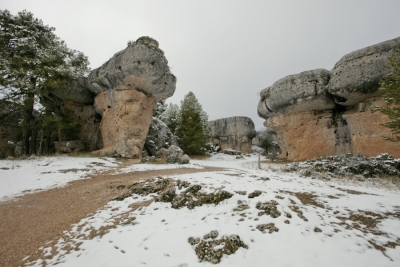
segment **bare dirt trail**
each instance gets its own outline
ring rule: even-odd
[[[148,179],[157,176],[175,175],[201,172],[218,171],[222,168],[206,167],[203,169],[190,169],[186,168],[180,169],[157,170],[118,174],[112,174],[112,171],[107,171],[103,173],[94,175],[88,179],[72,181],[66,187],[56,188],[32,194],[27,194],[13,201],[4,202],[0,203],[0,266],[8,267],[24,265],[23,258],[31,254],[30,261],[38,257],[38,248],[45,245],[48,240],[56,240],[62,237],[64,231],[70,230],[72,224],[78,223],[82,219],[102,208],[107,202],[121,194],[123,190],[135,180]]]

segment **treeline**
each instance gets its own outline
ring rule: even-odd
[[[2,153],[9,144],[5,143],[4,138],[12,137],[13,140],[8,140],[18,148],[21,155],[50,153],[52,144],[62,135],[75,132],[80,123],[59,112],[60,99],[55,96],[55,92],[71,84],[73,80],[88,74],[89,70],[89,63],[87,58],[83,53],[68,48],[64,41],[54,34],[55,28],[45,25],[31,13],[25,10],[13,16],[8,10],[0,11],[0,115],[0,125],[2,129]]]

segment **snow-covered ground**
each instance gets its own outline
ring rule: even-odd
[[[200,262],[196,254],[197,245],[192,245],[187,242],[190,237],[201,239],[212,230],[217,230],[219,234],[217,239],[234,234],[239,236],[248,248],[240,248],[233,254],[223,256],[218,266],[400,266],[400,191],[393,189],[365,186],[361,183],[354,185],[333,180],[325,181],[302,178],[295,173],[284,173],[279,171],[279,165],[263,164],[261,170],[257,170],[257,156],[253,155],[242,159],[237,159],[233,156],[218,154],[207,160],[191,160],[193,166],[213,166],[227,168],[222,171],[169,176],[170,178],[201,186],[201,192],[210,193],[224,191],[232,193],[232,197],[224,200],[217,205],[208,204],[190,209],[184,207],[174,210],[169,202],[154,202],[137,210],[134,206],[146,203],[158,194],[141,196],[135,194],[121,201],[111,201],[93,216],[84,219],[76,225],[56,244],[42,249],[45,253],[56,255],[45,260],[48,265],[69,266],[155,266],[172,267],[213,266],[208,262]],[[48,161],[44,159],[35,163],[28,161],[0,162],[0,166],[10,168],[5,172],[15,178],[14,182],[25,182],[24,190],[37,188],[27,188],[32,184],[26,181],[26,172],[31,172],[41,178],[39,167]],[[262,210],[256,208],[258,202],[275,205],[278,214],[264,209],[265,214],[259,214]],[[130,167],[124,171],[138,171],[161,167],[151,164],[147,165],[139,164]],[[106,228],[110,228],[108,233],[91,239],[87,236]],[[248,194],[256,190],[261,191],[261,195],[254,198],[248,198]],[[260,225],[270,225],[274,226],[263,233]],[[34,266],[42,266],[42,260],[28,264]],[[214,251],[221,250],[224,244],[213,247]],[[22,187],[12,193],[19,195],[22,191]],[[184,192],[184,188],[176,188],[177,193]],[[73,168],[66,167],[57,161],[59,168]],[[180,165],[169,165],[170,169]],[[20,166],[12,168],[12,163]],[[84,169],[86,163],[81,162]]]
[[[83,179],[86,175],[91,174],[97,171],[101,171],[118,165],[116,160],[112,158],[93,158],[77,157],[59,156],[57,157],[34,157],[23,160],[0,160],[0,201],[8,200],[17,196],[23,195],[25,193],[57,187],[64,186],[69,182],[74,180]]]

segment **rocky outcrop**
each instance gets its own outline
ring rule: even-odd
[[[250,118],[246,117],[241,117],[237,116],[210,121],[211,135],[211,142],[213,145],[217,145],[223,150],[227,149],[231,149],[239,151],[243,153],[251,153],[251,141],[256,135],[255,127],[253,122]]]
[[[151,121],[156,102],[172,96],[175,90],[176,78],[170,72],[167,61],[162,50],[158,48],[158,41],[148,37],[141,37],[135,42],[130,42],[126,49],[117,53],[107,62],[99,68],[92,71],[87,79],[88,88],[95,94],[95,109],[102,117],[100,126],[103,142],[103,149],[98,152],[105,155],[140,159]]]
[[[145,145],[144,146],[148,156],[156,156],[156,153],[162,148],[169,148],[171,145],[178,146],[177,138],[171,131],[166,124],[159,119],[155,117],[153,117],[150,125],[147,137],[145,141]]]
[[[175,145],[171,145],[168,149],[164,148],[161,148],[156,154],[156,158],[161,159],[165,159],[167,164],[168,163],[173,164],[177,163],[182,164],[188,164],[190,160],[190,157],[186,154],[184,154],[183,150]]]
[[[266,119],[265,126],[277,133],[277,140],[284,156],[290,160],[302,160],[316,158],[320,156],[335,155],[348,153],[374,156],[386,152],[400,158],[400,147],[386,139],[394,137],[389,129],[381,125],[389,121],[388,117],[375,109],[384,105],[381,96],[383,92],[378,90],[380,79],[389,71],[384,67],[388,62],[388,57],[394,54],[395,50],[400,44],[400,37],[353,52],[343,57],[330,72],[321,69],[288,76],[278,81],[261,92],[258,107],[258,115]]]
[[[394,55],[396,51],[400,46],[400,36],[399,38],[393,39],[355,51],[344,56],[337,62],[331,72],[331,78],[329,82],[328,92],[334,96],[335,102],[343,106],[353,106],[367,99],[382,94],[378,91],[379,81],[391,71],[384,67],[388,64],[388,57]]]
[[[156,101],[164,100],[174,94],[176,83],[176,77],[170,71],[167,60],[157,41],[149,37],[141,37],[134,42],[130,42],[127,48],[117,53],[107,62],[99,68],[92,71],[88,77],[88,87],[96,95],[109,90],[122,89],[130,89],[142,92],[146,95],[154,97]]]
[[[274,83],[273,85],[261,91],[260,95],[261,99],[259,103],[258,110],[259,116],[264,117],[271,117],[280,114],[291,114],[299,112],[314,110],[326,110],[335,106],[333,99],[327,92],[326,87],[329,81],[330,77],[329,71],[322,69],[318,69],[299,73],[301,74],[290,75],[283,78]]]

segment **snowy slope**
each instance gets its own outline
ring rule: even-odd
[[[324,181],[301,178],[296,174],[281,173],[278,166],[263,164],[263,170],[256,170],[256,155],[240,160],[228,155],[218,155],[208,160],[192,162],[199,165],[225,167],[225,171],[169,176],[175,180],[187,181],[192,185],[202,185],[201,191],[209,193],[224,190],[234,194],[231,198],[224,200],[217,205],[210,204],[192,209],[185,207],[178,209],[171,208],[171,203],[155,202],[135,210],[133,207],[152,199],[156,194],[141,196],[136,194],[121,201],[112,201],[92,217],[84,219],[53,246],[41,249],[49,254],[54,253],[54,257],[44,260],[48,265],[69,266],[154,266],[173,267],[212,266],[210,262],[200,262],[195,253],[196,246],[188,243],[188,237],[201,238],[212,230],[217,230],[220,236],[235,234],[249,247],[238,249],[234,254],[224,255],[218,266],[396,266],[400,266],[400,191],[360,185],[355,186],[333,181]],[[275,218],[268,214],[259,216],[260,209],[255,208],[258,202],[270,202],[276,201],[276,208],[281,214]],[[99,231],[104,227],[110,227],[109,233],[92,239],[86,238],[92,230]],[[256,226],[273,223],[278,231],[262,233]],[[260,196],[248,199],[248,194],[256,190],[262,191]],[[34,266],[42,266],[42,260],[29,263]],[[244,208],[238,209],[240,201]],[[177,189],[178,194],[184,189]],[[140,170],[146,169],[142,164]]]

